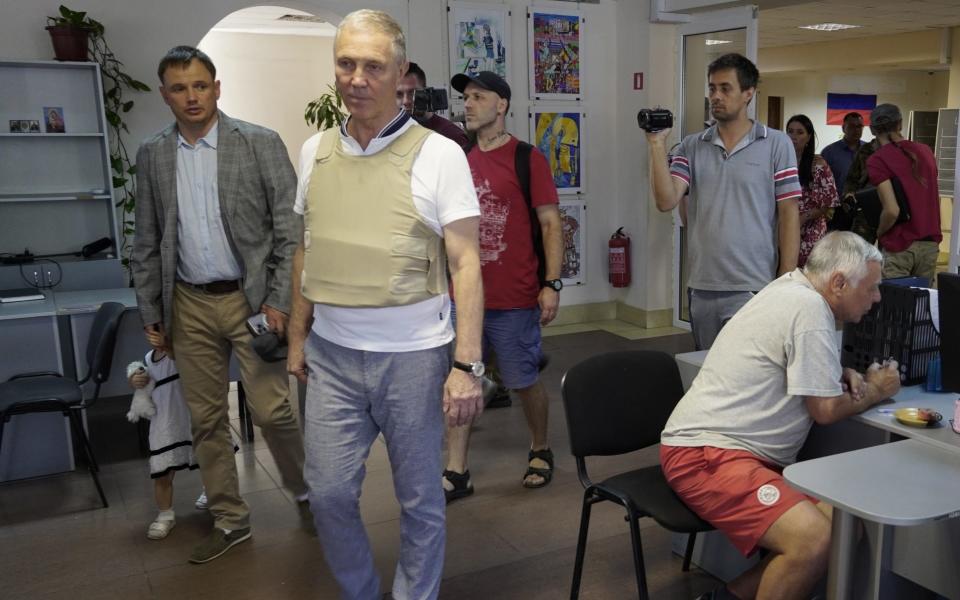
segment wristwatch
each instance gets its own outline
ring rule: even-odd
[[[453,363],[453,367],[471,374],[475,377],[479,378],[483,376],[485,372],[485,364],[481,361],[476,361],[467,363],[454,360]]]
[[[562,279],[554,279],[550,280],[545,280],[541,282],[541,288],[547,287],[552,289],[557,292],[561,291],[563,287]]]

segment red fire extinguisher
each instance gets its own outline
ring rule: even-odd
[[[609,271],[609,280],[613,287],[621,288],[629,286],[631,279],[630,252],[630,238],[623,231],[623,227],[620,227],[611,237],[608,243]]]

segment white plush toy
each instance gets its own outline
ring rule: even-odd
[[[151,379],[145,387],[134,390],[130,410],[126,415],[127,419],[132,423],[136,422],[141,418],[151,418],[156,415],[156,407],[152,399],[152,392],[155,387],[155,382]],[[144,363],[140,361],[134,361],[127,366],[127,375],[128,379],[134,375],[140,373],[146,373],[146,367]]]

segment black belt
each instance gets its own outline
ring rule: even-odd
[[[190,287],[196,290],[205,292],[211,294],[225,294],[237,291],[241,289],[241,284],[240,280],[223,280],[200,284],[195,284],[180,280],[178,282]]]

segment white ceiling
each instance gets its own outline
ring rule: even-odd
[[[753,0],[760,8],[759,44],[761,48],[901,33],[943,27],[960,26],[960,0]],[[214,27],[213,31],[290,35],[332,36],[336,29],[328,23],[292,22],[279,21],[280,16],[291,15],[311,16],[308,12],[275,6],[258,6],[237,11],[226,17]],[[861,25],[854,29],[830,32],[803,30],[798,26],[829,22]]]
[[[826,0],[805,2],[791,6],[764,8],[764,0],[759,0],[759,44],[760,48],[893,34],[960,25],[960,0]],[[800,26],[827,22],[859,25],[862,27],[841,31],[828,32],[799,29]]]
[[[225,17],[211,30],[217,32],[312,36],[331,37],[335,32],[335,27],[327,22],[291,21],[278,20],[283,16],[288,15],[310,17],[310,13],[299,10],[275,6],[257,6],[239,10]]]

